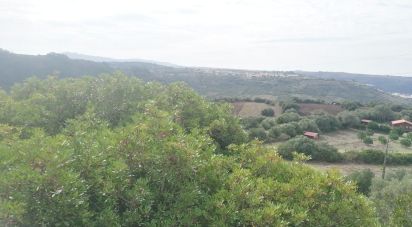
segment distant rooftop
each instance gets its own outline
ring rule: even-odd
[[[393,125],[406,123],[412,125],[412,122],[408,121],[404,119],[400,119],[402,120],[396,120],[391,122],[392,124]]]

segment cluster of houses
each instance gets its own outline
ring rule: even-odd
[[[402,128],[404,131],[408,132],[412,132],[412,122],[405,120],[406,119],[403,119],[399,120],[391,121],[391,126],[394,127]],[[319,139],[319,133],[307,131],[305,131],[303,135],[311,139]],[[367,119],[363,119],[362,118],[361,123],[366,125],[373,121]]]

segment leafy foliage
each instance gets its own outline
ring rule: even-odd
[[[267,135],[265,130],[262,128],[252,128],[254,129],[250,129],[249,134],[250,139],[257,139],[263,141],[265,141],[267,139]]]
[[[318,143],[306,137],[302,136],[297,137],[289,140],[278,147],[279,152],[284,158],[289,159],[293,159],[293,152],[302,153],[312,158],[312,160],[320,161],[337,162],[342,160],[341,154],[334,147],[324,143]]]
[[[363,140],[363,144],[364,143],[368,145],[373,144],[373,139],[371,137],[367,136],[368,137],[363,138],[362,142]]]
[[[262,110],[261,114],[264,116],[269,117],[273,117],[275,113],[273,109],[271,108],[267,108],[263,110]]]
[[[349,151],[344,153],[343,158],[346,161],[351,162],[355,162],[369,164],[375,164],[380,165],[383,163],[385,155],[383,151],[379,150],[371,149],[365,149],[367,150],[355,151]],[[389,153],[387,163],[390,165],[408,165],[412,164],[412,154],[410,153]]]
[[[374,179],[372,186],[371,194],[370,198],[377,206],[377,212],[381,223],[386,226],[408,226],[412,225],[412,202],[412,193],[411,195],[412,187],[412,183],[410,174],[400,174],[402,175],[396,174],[391,176],[389,175],[385,180],[379,179]]]
[[[210,103],[182,84],[163,85],[152,83],[145,84],[137,80],[118,75],[107,75],[96,79],[90,78],[67,80],[50,79],[43,81],[34,80],[13,89],[12,95],[1,97],[9,101],[0,110],[20,108],[29,103],[28,109],[21,109],[23,115],[3,117],[0,133],[0,223],[7,225],[30,226],[223,226],[231,225],[258,226],[324,226],[328,225],[345,226],[373,226],[377,224],[372,206],[365,198],[356,193],[354,185],[345,182],[339,174],[332,172],[322,174],[298,161],[286,162],[275,151],[256,142],[246,143],[244,133],[226,105]],[[53,108],[46,100],[53,100],[68,112],[59,121],[51,120],[46,116],[57,116],[63,109]],[[83,105],[81,109],[69,109],[71,104],[78,101]],[[53,94],[53,86],[60,87]],[[77,90],[77,85],[83,85],[82,89]],[[322,154],[318,149],[313,155]],[[69,97],[67,103],[62,97]],[[25,111],[34,110],[29,115]],[[24,124],[27,116],[29,124]]]
[[[400,143],[400,144],[406,147],[410,147],[412,144],[411,140],[407,138],[403,138],[399,141]]]
[[[368,196],[371,190],[372,180],[374,178],[375,174],[369,169],[364,169],[366,170],[356,171],[352,173],[346,177],[347,180],[352,181],[356,183],[358,192],[359,192],[367,196]]]

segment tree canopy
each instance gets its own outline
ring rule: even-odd
[[[95,78],[65,79],[50,78],[46,80],[31,79],[12,88],[11,93],[1,92],[0,117],[0,224],[26,226],[210,226],[373,226],[377,224],[373,207],[365,197],[357,193],[355,185],[347,182],[336,172],[321,173],[296,160],[289,162],[283,160],[276,151],[256,141],[248,142],[246,134],[239,124],[238,119],[232,116],[228,105],[209,102],[181,83],[166,85],[155,83],[146,83],[116,73]]]

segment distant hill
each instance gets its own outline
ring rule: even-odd
[[[183,80],[201,94],[212,98],[221,97],[248,97],[262,95],[271,96],[282,99],[290,97],[295,97],[315,99],[322,99],[328,101],[336,101],[351,100],[365,103],[372,102],[411,103],[412,100],[400,98],[378,90],[372,87],[351,81],[345,81],[317,78],[313,76],[303,76],[296,72],[238,70],[228,69],[181,67],[172,67],[144,62],[99,62],[86,60],[72,59],[65,55],[52,53],[45,55],[24,55],[16,54],[5,51],[0,51],[0,86],[7,89],[13,84],[22,81],[31,76],[36,76],[43,78],[51,74],[56,74],[63,78],[68,77],[90,76],[117,71],[121,71],[128,75],[136,76],[146,81],[158,81],[164,83],[169,83]]]
[[[106,72],[111,72],[114,70],[106,63],[99,63],[82,60],[73,60],[64,55],[53,53],[45,55],[29,55],[15,54],[4,50],[0,50],[0,86],[3,88],[7,88],[13,85],[14,83],[22,81],[29,77],[36,76],[42,78],[48,75],[57,74],[63,77],[70,77],[88,75],[94,76]]]
[[[155,67],[151,69],[143,69],[129,64],[129,68],[119,67],[129,74],[136,75],[146,80],[154,80],[166,83],[177,81],[184,81],[202,94],[211,97],[246,97],[263,95],[267,95],[282,99],[293,97],[297,97],[307,99],[322,99],[330,102],[335,101],[353,100],[365,103],[370,102],[381,102],[410,103],[412,100],[408,100],[394,96],[366,85],[349,81],[343,81],[324,79],[302,76],[298,76],[292,72],[276,72],[248,71],[224,69],[198,68],[181,68],[172,70],[166,67]]]
[[[180,66],[173,64],[165,62],[156,61],[143,59],[118,59],[103,57],[88,55],[81,54],[77,53],[69,52],[65,52],[61,54],[63,54],[72,59],[76,59],[92,61],[97,62],[139,62],[156,64],[165,66],[174,67],[180,67]]]
[[[391,93],[398,93],[403,94],[412,95],[412,77],[391,76],[385,75],[378,75],[356,74],[340,72],[314,72],[300,71],[296,71],[297,74],[313,77],[328,79],[332,79],[348,81],[355,81],[363,84],[367,84],[373,86],[378,89]]]

